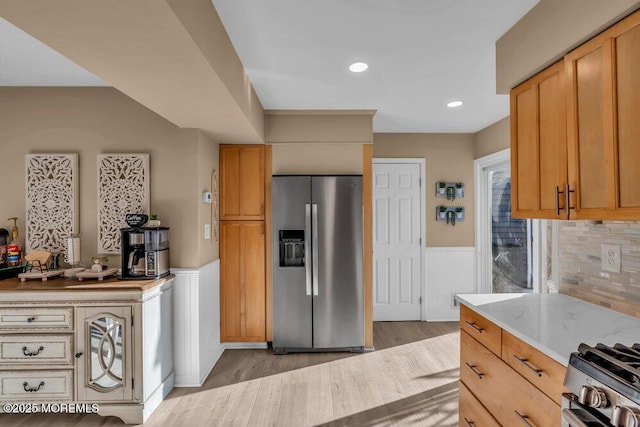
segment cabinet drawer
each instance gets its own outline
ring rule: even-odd
[[[23,329],[53,328],[60,329],[72,329],[72,308],[46,308],[0,308],[0,330]]]
[[[529,424],[535,426],[552,426],[559,425],[561,415],[559,406],[543,393],[516,372],[512,368],[465,332],[461,330],[461,380],[495,418],[501,424],[505,426],[525,426]]]
[[[62,400],[72,400],[72,371],[68,370],[59,370],[57,371],[22,371],[0,372],[0,400],[39,400],[43,399]]]
[[[502,333],[502,357],[511,367],[537,387],[558,404],[561,404],[561,395],[564,390],[563,384],[565,373],[565,367],[511,334],[503,330]]]
[[[480,342],[486,347],[494,353],[500,356],[501,352],[501,328],[464,305],[460,305],[460,323],[461,329],[465,331]]]
[[[459,384],[459,427],[500,427],[500,425],[468,389],[461,381]]]
[[[72,365],[72,335],[5,335],[0,337],[0,365],[26,365],[45,364]]]

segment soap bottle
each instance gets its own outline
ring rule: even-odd
[[[19,241],[19,231],[17,225],[18,217],[13,217],[8,220],[13,220],[14,224],[12,230],[12,237],[11,241],[7,246],[7,254],[6,262],[7,266],[17,266],[21,264],[22,260],[22,250],[21,245]]]

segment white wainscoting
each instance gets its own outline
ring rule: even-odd
[[[195,269],[176,268],[170,270],[176,277],[174,283],[174,354],[175,387],[198,387],[202,385],[211,371],[224,349],[220,342],[220,287],[219,274],[220,264],[218,259],[206,265]]]
[[[454,295],[458,293],[476,293],[475,254],[475,247],[427,247],[425,253],[425,264],[426,294],[423,306],[426,312],[424,318],[428,321],[459,321],[459,309],[454,302]]]

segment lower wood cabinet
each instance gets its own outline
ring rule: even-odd
[[[489,412],[461,381],[459,384],[459,427],[499,427],[500,425]]]
[[[558,426],[561,420],[560,401],[563,390],[564,367],[537,350],[466,307],[462,306],[461,312],[460,381],[460,426],[492,426],[496,425],[509,426]],[[495,349],[495,338],[487,340],[486,330],[491,330],[495,334],[496,327],[501,337],[501,346]],[[471,333],[467,332],[468,321],[477,327],[471,327]],[[483,332],[478,332],[477,328],[481,328]],[[492,323],[490,327],[486,322]]]
[[[264,342],[266,338],[265,311],[266,307],[265,284],[265,226],[263,221],[221,221],[220,255],[221,269],[221,342]]]

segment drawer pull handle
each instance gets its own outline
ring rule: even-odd
[[[27,392],[36,392],[40,390],[40,388],[44,386],[45,384],[44,380],[43,382],[42,380],[37,387],[29,387],[28,382],[24,382],[23,385],[24,390]]]
[[[523,423],[525,425],[528,427],[535,427],[534,425],[529,422],[529,420],[528,416],[520,414],[516,409],[514,412],[516,415]]]
[[[465,362],[466,366],[477,376],[481,379],[485,374],[477,370],[475,365],[470,365],[469,363]]]
[[[521,358],[517,355],[514,355],[514,357],[517,361],[523,365],[539,377],[541,377],[542,376],[543,370],[536,368],[529,363],[527,359]]]
[[[485,330],[484,329],[478,326],[474,323],[469,321],[465,321],[465,323],[479,333],[481,333]]]
[[[83,352],[79,352],[74,354],[75,358],[80,358],[83,354]]]
[[[28,323],[33,323],[31,322],[35,321],[36,317],[32,316],[33,317],[28,317],[27,320]]]
[[[475,423],[474,422],[470,420],[465,417],[464,416],[464,421],[465,421],[468,427],[475,427]]]
[[[44,350],[44,348],[45,347],[41,346],[35,351],[28,351],[26,346],[23,346],[22,349],[24,355],[30,357],[37,356],[40,352]]]

